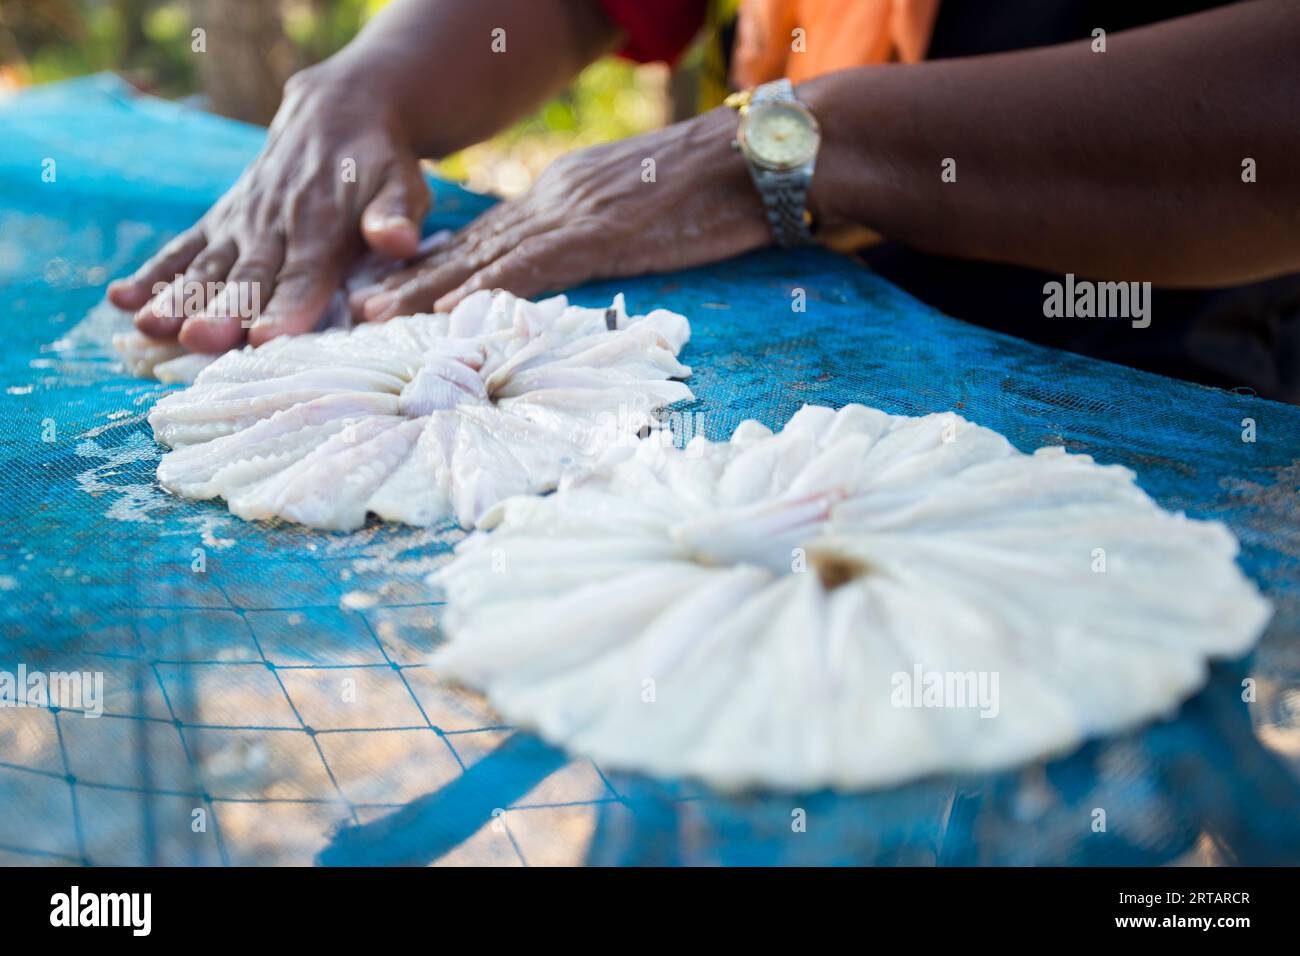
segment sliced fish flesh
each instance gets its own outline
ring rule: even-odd
[[[325,529],[353,530],[369,515],[424,527],[452,516],[467,528],[503,498],[553,489],[564,471],[584,469],[620,445],[632,446],[659,407],[694,397],[681,379],[691,373],[676,357],[690,335],[687,319],[661,310],[642,316],[628,316],[621,295],[608,310],[573,307],[562,295],[536,303],[485,290],[468,297],[450,314],[401,317],[388,322],[275,339],[262,346],[227,353],[201,369],[190,388],[162,397],[148,416],[157,440],[173,448],[158,465],[159,483],[177,496],[225,499],[233,513],[250,520],[276,518]]]
[[[1272,609],[1236,565],[1237,541],[1224,525],[1163,510],[1137,486],[1133,472],[1053,447],[1024,455],[1000,435],[950,413],[907,418],[852,404],[840,410],[806,406],[777,434],[752,421],[741,424],[730,442],[693,441],[683,450],[653,440],[613,450],[599,467],[565,476],[554,495],[507,498],[491,508],[434,580],[447,592],[446,641],[431,660],[440,675],[483,691],[503,717],[608,768],[700,779],[719,789],[859,789],[893,785],[929,774],[989,771],[1069,750],[1084,740],[1169,714],[1206,680],[1208,658],[1241,656],[1255,644]]]

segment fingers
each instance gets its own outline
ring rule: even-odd
[[[522,298],[533,298],[545,292],[579,284],[595,275],[594,256],[599,250],[590,247],[586,237],[576,230],[536,235],[522,241],[507,253],[476,272],[450,291],[442,295],[434,302],[433,311],[449,312],[468,295],[483,289],[504,289]]]
[[[399,289],[404,285],[418,277],[422,270],[422,266],[414,266],[391,273],[376,283],[349,292],[348,303],[354,321],[366,321],[366,305],[377,297],[386,295]]]
[[[202,228],[194,227],[171,240],[131,276],[111,283],[107,292],[109,300],[119,308],[127,310],[138,310],[145,306],[154,296],[153,288],[160,283],[173,281],[178,274],[182,274],[207,243]]]
[[[361,230],[368,245],[377,252],[394,259],[405,259],[417,254],[420,236],[420,226],[431,205],[431,195],[420,171],[418,162],[413,161],[394,164],[378,192],[366,207],[361,218]]]
[[[296,262],[286,260],[275,279],[275,285],[269,302],[264,305],[260,317],[256,318],[248,332],[249,343],[256,346],[284,334],[298,334],[311,330],[317,325],[339,287],[341,279],[341,270],[338,264],[321,258],[306,257]]]
[[[526,207],[516,201],[498,204],[455,235],[447,245],[409,269],[393,274],[377,287],[359,290],[350,301],[355,316],[366,321],[385,321],[395,316],[430,311],[439,296],[460,284],[477,271],[505,254],[530,236],[546,230],[550,221],[542,217],[529,215]]]
[[[284,253],[283,242],[277,239],[268,239],[239,256],[228,272],[224,290],[208,303],[204,314],[189,317],[179,331],[180,344],[193,351],[214,354],[222,353],[241,344],[247,333],[248,326],[257,319],[274,286]]]
[[[138,312],[135,318],[135,326],[143,333],[155,338],[170,339],[176,337],[187,316],[201,313],[207,306],[210,295],[215,291],[210,286],[224,281],[237,257],[237,250],[233,240],[226,240],[208,246],[197,254],[185,270],[179,290],[174,282],[168,292],[154,298]]]
[[[434,311],[434,305],[442,294],[455,288],[478,271],[505,255],[529,237],[532,224],[526,224],[514,230],[502,234],[469,249],[459,249],[450,255],[417,270],[413,276],[406,274],[393,278],[405,280],[400,284],[372,297],[365,302],[363,315],[367,321],[385,321],[395,316]]]

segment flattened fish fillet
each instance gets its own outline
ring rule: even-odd
[[[466,527],[505,496],[553,489],[562,472],[591,463],[610,448],[630,441],[660,406],[694,397],[679,379],[691,373],[676,357],[690,335],[686,318],[660,310],[645,316],[628,316],[620,295],[609,309],[572,308],[562,296],[536,303],[486,291],[468,297],[451,314],[402,317],[385,323],[276,339],[261,347],[228,353],[201,370],[191,387],[162,398],[148,416],[156,438],[173,449],[159,462],[159,482],[172,493],[191,498],[224,497],[233,513],[249,519],[279,518],[325,529],[355,529],[372,513],[388,520],[426,526],[452,515]]]
[[[1206,680],[1206,658],[1243,655],[1271,617],[1270,607],[1236,565],[1237,541],[1223,525],[1164,511],[1137,486],[1133,472],[1052,447],[1023,455],[1000,435],[950,413],[906,418],[853,404],[840,410],[806,406],[777,435],[755,422],[742,423],[728,443],[694,439],[684,451],[653,441],[612,453],[603,467],[563,479],[554,496],[509,498],[490,510],[434,580],[447,590],[446,642],[432,658],[435,671],[485,692],[502,717],[614,769],[699,778],[719,788],[852,789],[891,785],[932,773],[984,771],[1067,750],[1090,736],[1116,732],[1171,711]]]

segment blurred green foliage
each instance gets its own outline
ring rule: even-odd
[[[0,59],[25,83],[42,83],[105,70],[120,72],[151,92],[174,97],[197,93],[197,73],[189,42],[196,4],[190,0],[0,0]],[[303,66],[326,57],[349,42],[366,18],[385,4],[383,0],[247,0],[251,3],[279,3],[287,35],[295,42]]]
[[[197,0],[0,0],[0,87],[48,82],[105,70],[117,71],[146,92],[177,99],[204,93],[189,42]],[[475,187],[508,193],[520,192],[553,157],[572,148],[631,135],[662,124],[667,115],[666,72],[658,67],[639,67],[611,58],[591,65],[568,90],[496,138],[442,161],[440,171]],[[279,3],[285,34],[294,46],[298,67],[321,60],[344,46],[385,0],[247,0],[251,3]]]

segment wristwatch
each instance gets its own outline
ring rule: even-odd
[[[725,104],[740,111],[739,127],[733,145],[743,156],[762,199],[777,242],[784,248],[812,243],[812,217],[807,207],[807,199],[821,138],[819,126],[813,114],[796,97],[789,79],[781,79],[728,97]]]

